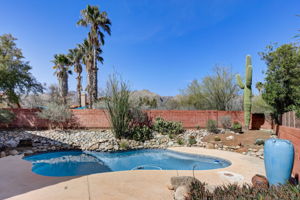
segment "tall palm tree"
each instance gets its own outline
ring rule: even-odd
[[[82,75],[81,77],[82,69],[82,65],[83,53],[81,49],[81,48],[77,47],[79,48],[70,49],[69,52],[68,56],[70,63],[70,64],[74,66],[74,72],[77,73],[77,78],[76,76],[77,82],[77,102],[80,107],[81,105],[81,100],[82,82]]]
[[[66,104],[67,100],[68,90],[68,74],[71,74],[71,72],[69,69],[70,64],[69,60],[67,56],[63,54],[56,54],[54,55],[54,59],[52,62],[56,65],[52,68],[55,69],[55,73],[53,73],[57,76],[59,83],[59,89],[60,95],[62,99],[64,104]]]
[[[90,40],[89,39],[85,39],[83,43],[79,45],[78,49],[79,48],[83,55],[82,60],[86,67],[87,75],[87,88],[86,88],[88,95],[89,103],[89,107],[91,108],[93,107],[94,97],[93,92],[95,92],[94,88],[93,87],[95,84],[96,79],[93,73],[94,53],[94,49],[92,44]],[[103,62],[103,58],[99,55],[103,52],[102,51],[100,48],[96,48],[96,60],[101,62],[102,63]]]
[[[87,8],[82,10],[81,13],[81,18],[77,23],[78,25],[86,27],[89,26],[90,28],[89,35],[89,39],[91,42],[93,49],[93,57],[92,68],[91,73],[93,73],[93,79],[94,79],[92,87],[91,85],[92,95],[92,101],[96,101],[97,99],[98,91],[98,81],[97,54],[97,48],[100,48],[103,44],[104,46],[104,33],[111,34],[111,28],[110,30],[111,23],[110,19],[107,17],[107,13],[106,12],[102,12],[100,11],[98,6],[92,6],[88,5]]]

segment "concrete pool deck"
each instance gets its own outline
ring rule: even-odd
[[[102,173],[85,176],[75,177],[47,177],[38,175],[31,172],[31,163],[26,161],[22,160],[22,156],[10,156],[0,159],[0,199],[21,200],[65,200],[69,199],[76,200],[133,200],[161,200],[172,199],[172,192],[166,188],[172,176],[192,176],[194,172],[185,170],[142,170]],[[193,147],[175,147],[169,149],[175,151],[205,155],[223,158],[233,163],[228,167],[220,169],[196,171],[194,173],[196,178],[207,183],[212,186],[223,184],[236,182],[241,183],[250,183],[253,175],[258,174],[265,175],[264,164],[262,159],[231,152]]]

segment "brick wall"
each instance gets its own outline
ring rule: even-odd
[[[217,120],[219,127],[221,127],[220,119],[224,116],[231,116],[232,121],[237,121],[243,124],[244,117],[243,112],[239,111],[215,111],[211,110],[205,111],[201,111],[173,110],[147,110],[148,115],[154,120],[157,117],[161,117],[167,120],[174,121],[182,122],[185,128],[194,128],[198,126],[202,128],[206,127],[207,119]],[[110,124],[105,110],[95,109],[87,109],[85,110],[72,110],[73,114],[73,125],[79,128],[109,128]],[[16,116],[16,119],[8,126],[16,128],[47,128],[49,123],[47,120],[43,120],[38,118],[36,113],[39,110],[33,109],[12,109]]]
[[[296,128],[289,127],[283,126],[278,126],[277,129],[277,131],[279,138],[284,139],[290,140],[293,143],[295,151],[294,165],[293,170],[293,175],[297,177],[299,181],[300,169],[300,129]]]

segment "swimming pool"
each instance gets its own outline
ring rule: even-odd
[[[47,176],[75,176],[116,171],[137,170],[206,170],[222,168],[229,166],[231,163],[224,159],[214,157],[192,154],[182,153],[169,150],[155,149],[144,149],[140,150],[135,150],[107,153],[109,152],[74,151],[66,151],[45,153],[24,157],[24,160],[30,161],[32,164],[32,171],[37,174]]]

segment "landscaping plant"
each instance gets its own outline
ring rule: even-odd
[[[72,117],[72,113],[68,107],[68,106],[64,104],[54,103],[56,102],[52,102],[48,104],[46,104],[46,108],[42,109],[40,113],[39,111],[37,114],[41,119],[46,119],[50,121],[52,123],[49,123],[50,128],[54,127],[58,127],[63,128],[65,123],[69,122],[70,121]]]
[[[222,116],[220,119],[221,124],[224,129],[230,129],[231,127],[232,122],[231,121],[231,116]]]
[[[195,140],[195,136],[189,136],[189,137],[188,141],[190,145],[193,145],[197,143],[196,138]]]
[[[218,133],[217,122],[214,120],[209,119],[207,122],[207,123],[206,127],[208,131],[214,133]]]
[[[184,132],[184,130],[182,126],[182,123],[178,122],[164,120],[164,119],[159,117],[155,119],[154,126],[153,125],[154,130],[160,133],[164,134],[168,134],[169,136],[179,134]]]
[[[236,133],[238,133],[242,131],[242,126],[239,122],[235,121],[232,126],[231,130],[235,132]]]
[[[15,117],[14,113],[8,110],[2,109],[0,109],[0,123],[7,124],[11,122],[12,122],[12,121]]]
[[[232,184],[220,186],[217,186],[213,191],[209,191],[206,186],[206,184],[199,181],[200,182],[196,181],[191,184],[191,199],[194,200],[296,200],[300,199],[300,189],[299,185],[292,185],[288,184],[279,186],[273,186],[269,188],[257,187],[253,187],[249,185],[244,185],[240,186],[236,184]]]
[[[241,77],[239,74],[236,76],[239,87],[244,90],[244,110],[245,128],[248,129],[249,129],[250,120],[251,116],[251,108],[252,102],[251,104],[252,92],[252,66],[251,57],[252,56],[248,55],[246,57],[246,78],[245,83],[242,82]]]
[[[130,108],[131,108],[129,100],[129,96],[130,92],[127,83],[121,80],[117,79],[116,75],[111,75],[107,83],[105,103],[109,115],[109,119],[112,127],[112,130],[116,138],[120,139],[121,138],[128,138],[129,136],[130,114]]]

